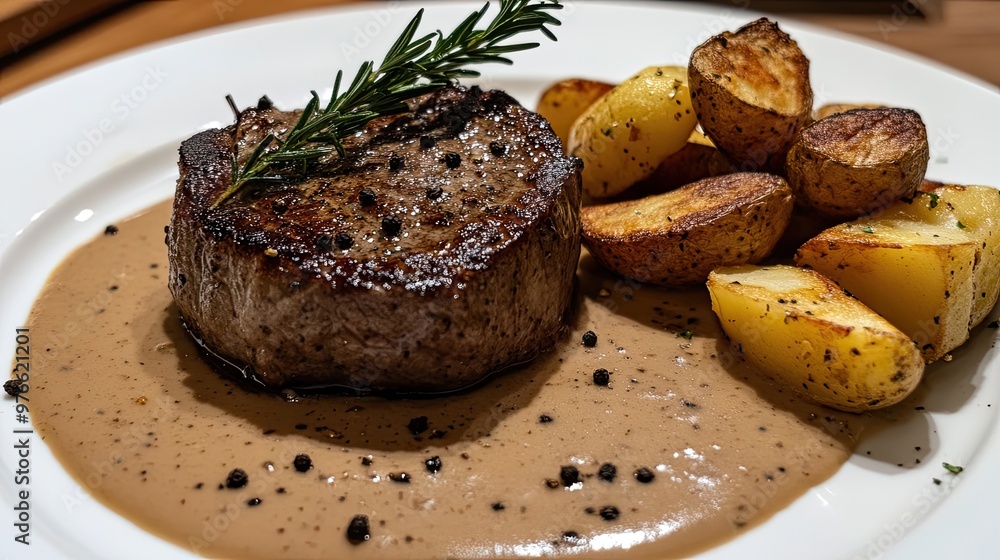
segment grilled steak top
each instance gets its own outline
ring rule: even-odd
[[[264,106],[242,112],[237,126],[203,132],[182,144],[179,179],[169,233],[170,287],[185,323],[207,351],[236,366],[245,378],[272,388],[348,387],[359,392],[446,392],[471,386],[497,370],[531,359],[560,338],[570,306],[580,245],[580,164],[565,156],[548,123],[503,93],[449,87],[412,102],[408,113],[372,121],[361,134],[345,139],[346,156],[329,155],[283,183],[250,185],[216,207],[212,206],[231,183],[234,145],[243,158],[270,132],[283,134],[300,116]]]
[[[176,219],[192,219],[217,240],[232,240],[233,249],[259,255],[272,248],[278,256],[265,260],[265,267],[301,271],[303,278],[323,279],[336,288],[402,287],[419,292],[461,289],[476,271],[486,269],[494,255],[522,239],[525,229],[545,217],[552,207],[553,197],[577,171],[578,164],[563,157],[560,143],[544,119],[526,110],[504,92],[449,88],[411,102],[412,113],[373,120],[362,134],[345,139],[346,158],[333,154],[310,166],[304,179],[249,188],[213,209],[212,204],[230,184],[231,157],[235,131],[241,163],[268,132],[283,133],[294,124],[300,114],[266,107],[249,108],[240,115],[238,128],[205,131],[182,144],[180,164],[187,203],[175,207]]]

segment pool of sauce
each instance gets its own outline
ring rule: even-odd
[[[689,555],[739,536],[832,475],[850,455],[864,419],[811,405],[763,380],[731,353],[702,289],[668,292],[607,275],[585,254],[580,264],[578,312],[563,342],[528,365],[503,373],[472,391],[433,399],[388,399],[379,397],[279,395],[249,391],[211,369],[185,331],[166,286],[167,263],[162,231],[169,218],[170,203],[164,202],[77,249],[54,272],[27,321],[39,350],[34,354],[32,395],[35,426],[67,471],[100,501],[143,528],[194,553],[212,557],[267,558],[458,558],[566,555],[607,558],[663,558]],[[368,516],[370,539],[352,544],[347,538],[348,525],[356,515]],[[248,474],[243,488],[227,488],[227,478],[235,468]],[[292,464],[299,454],[309,455],[313,467],[302,473]],[[610,371],[609,385],[595,384],[595,369]],[[69,317],[86,327],[69,334],[63,328]],[[593,348],[580,342],[586,330],[598,334]],[[435,473],[425,463],[436,456],[441,465]]]

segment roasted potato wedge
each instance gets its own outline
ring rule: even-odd
[[[923,179],[929,159],[926,127],[917,113],[908,109],[885,108],[881,109],[856,109],[833,115],[809,125],[799,133],[787,157],[787,177],[800,205],[832,217],[847,219],[878,211],[902,197],[912,196]]]
[[[692,101],[699,121],[708,136],[739,170],[746,171],[764,171],[783,174],[786,154],[799,129],[811,118],[813,95],[809,80],[809,62],[796,43],[773,22],[761,18],[742,27],[734,33],[729,31],[713,37],[693,50],[688,68]]]
[[[554,83],[544,91],[538,103],[536,112],[549,121],[553,130],[566,148],[572,126],[579,116],[598,99],[613,89],[614,85],[605,82],[575,78],[571,78]]]
[[[804,244],[797,253],[796,262],[825,274],[853,293],[864,303],[882,315],[916,342],[927,362],[935,361],[965,342],[971,329],[985,318],[996,303],[1000,286],[1000,191],[987,187],[964,187],[948,185],[910,199],[900,201],[887,208],[877,217],[867,217],[829,229]]]
[[[833,227],[802,245],[796,254],[796,264],[809,267],[831,278],[883,316],[918,344],[926,362],[934,361],[966,340],[973,301],[973,275],[976,256],[976,244],[956,228],[925,223],[909,219],[880,218],[875,220],[865,219]]]
[[[737,173],[702,180],[669,192],[637,200],[585,207],[582,211],[583,240],[590,251],[604,266],[622,275],[649,283],[672,287],[704,282],[709,272],[719,266],[758,262],[769,254],[786,226],[793,207],[792,193],[783,178],[763,173]]]
[[[856,109],[868,109],[883,108],[886,106],[879,104],[834,103],[824,105],[813,111],[813,119],[818,121],[826,117]]]
[[[829,407],[851,412],[859,412],[886,407],[899,402],[912,392],[923,375],[924,363],[910,338],[857,300],[847,295],[833,282],[815,271],[787,266],[742,266],[716,270],[711,273],[707,282],[713,309],[719,318],[724,331],[746,360],[767,375]]]
[[[584,161],[583,190],[591,197],[603,198],[618,194],[639,181],[648,178],[666,158],[683,148],[697,123],[691,104],[686,68],[674,66],[656,66],[645,69],[616,87],[592,104],[574,123],[566,152]]]
[[[976,267],[974,274],[974,304],[968,328],[973,328],[989,315],[1000,295],[1000,191],[992,187],[972,185],[943,185],[930,190],[927,194],[916,197],[906,208],[922,221],[932,221],[947,226],[953,225],[974,239],[977,247]]]

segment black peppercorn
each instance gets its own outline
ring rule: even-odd
[[[598,473],[598,477],[602,480],[610,482],[614,480],[616,476],[617,472],[615,465],[609,463],[605,463],[600,466]]]
[[[397,171],[403,168],[405,164],[405,159],[401,156],[393,154],[389,159],[389,169],[393,171]]]
[[[262,503],[262,499],[260,498],[253,498],[247,501],[247,505],[251,507],[254,507]]]
[[[427,198],[431,200],[435,200],[439,199],[443,196],[444,192],[442,188],[438,186],[434,186],[427,189],[426,194]]]
[[[362,206],[370,206],[376,204],[377,198],[373,190],[366,187],[360,191],[359,196],[359,201]]]
[[[641,467],[635,471],[634,475],[637,480],[642,483],[650,483],[655,477],[655,473],[650,469],[646,467]]]
[[[549,423],[553,421],[552,417],[546,414],[542,414],[544,415],[540,415],[539,420],[540,423]]]
[[[316,237],[315,244],[316,248],[321,251],[331,251],[333,247],[333,238],[329,235],[324,233]]]
[[[17,380],[12,379],[5,382],[3,386],[4,389],[7,394],[16,397],[22,394],[22,384]]]
[[[585,347],[595,347],[598,341],[598,336],[592,331],[586,331],[582,336],[582,341]]]
[[[226,487],[233,489],[241,488],[247,485],[248,481],[248,476],[246,472],[238,468],[232,470],[228,476],[226,482]]]
[[[562,466],[560,470],[560,478],[562,481],[564,486],[569,487],[579,482],[580,473],[576,466]]]
[[[119,228],[117,226],[113,225],[108,225],[105,230],[104,233],[106,235],[115,235],[119,232]],[[166,230],[165,233],[167,233]]]
[[[335,238],[335,242],[337,246],[340,250],[347,250],[351,248],[354,243],[354,239],[350,235],[345,232],[338,232]]]
[[[309,455],[305,454],[299,454],[295,456],[293,461],[293,465],[296,470],[303,473],[306,472],[312,468],[312,461]]]
[[[606,506],[602,507],[599,513],[601,517],[605,520],[610,521],[617,519],[619,517],[620,513],[617,507],[613,506]]]
[[[458,153],[452,152],[447,152],[444,157],[444,161],[447,167],[451,169],[454,169],[459,167],[461,163],[461,158]]]
[[[419,141],[421,149],[430,149],[434,147],[436,142],[435,139],[429,136],[421,136]]]
[[[602,386],[607,386],[610,381],[610,374],[608,370],[603,368],[599,368],[594,371],[593,376],[593,380],[595,385]]]
[[[508,149],[507,145],[501,142],[497,141],[490,141],[489,147],[491,154],[498,157],[506,155]]]
[[[389,473],[389,479],[393,481],[398,483],[409,484],[411,481],[411,477],[408,473],[403,472],[399,473]]]
[[[368,456],[362,457],[361,461],[363,466],[371,466],[373,463],[373,459],[370,455]]]
[[[492,504],[491,503],[491,508],[495,511],[501,511],[505,509],[505,505],[501,502],[496,502]]]
[[[349,523],[346,534],[349,541],[353,544],[358,544],[370,540],[370,534],[369,521],[367,515],[355,515]]]
[[[381,228],[384,234],[388,237],[393,237],[399,234],[402,228],[402,222],[397,216],[389,215],[383,218],[381,222]]]
[[[434,456],[424,461],[425,466],[428,471],[432,473],[437,473],[442,467],[442,462],[439,456]]]
[[[426,431],[429,427],[428,421],[428,417],[423,416],[413,418],[408,422],[407,427],[410,432],[415,436],[420,434]]]

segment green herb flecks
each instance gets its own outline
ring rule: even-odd
[[[679,338],[683,338],[688,341],[692,340],[693,336],[693,332],[689,331],[684,331],[677,334],[678,339]]]
[[[370,60],[364,63],[345,91],[341,92],[343,72],[338,72],[330,100],[324,108],[315,90],[295,125],[282,137],[270,133],[256,146],[241,165],[235,150],[232,162],[232,184],[212,205],[218,206],[251,182],[270,182],[283,181],[306,169],[309,163],[336,151],[340,156],[344,155],[342,139],[361,130],[370,121],[378,117],[402,113],[407,110],[406,101],[451,85],[456,79],[478,77],[480,73],[468,67],[488,63],[512,64],[507,54],[536,48],[538,43],[507,43],[508,39],[520,34],[538,31],[553,41],[557,38],[546,26],[557,26],[561,23],[549,12],[562,9],[559,0],[500,0],[498,13],[484,29],[475,29],[489,9],[489,3],[466,18],[448,36],[439,31],[415,38],[424,10],[419,11],[392,46],[379,66]]]
[[[872,226],[868,225],[862,227],[862,232],[869,234],[873,234],[874,230]]]
[[[940,196],[934,193],[922,193],[929,197],[930,197],[929,208],[933,209],[937,207],[940,197]]]
[[[958,474],[964,471],[963,467],[950,464],[946,462],[943,462],[942,465],[944,468],[953,474]]]
[[[968,227],[959,220],[956,224],[959,229],[965,229]]]

